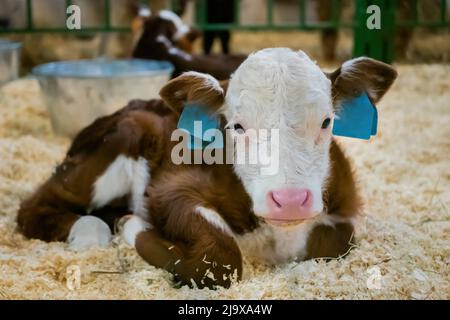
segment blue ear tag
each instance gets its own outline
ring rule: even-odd
[[[366,93],[364,93],[359,96],[343,103],[341,110],[334,121],[333,130],[333,134],[337,136],[342,136],[354,138],[364,139],[368,140],[372,136],[376,135],[377,131],[378,115],[377,109],[371,102]]]
[[[199,150],[203,149],[207,146],[218,149],[223,148],[223,138],[221,134],[216,134],[220,131],[220,126],[219,117],[212,113],[208,109],[208,107],[196,104],[186,104],[180,117],[177,127],[188,132],[191,138],[189,145],[189,149],[195,150]],[[207,131],[211,129],[215,129],[219,130],[214,132],[213,130]]]

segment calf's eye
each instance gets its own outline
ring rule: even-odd
[[[245,130],[242,126],[241,124],[237,123],[236,122],[233,126],[233,128],[236,132],[240,133],[240,134],[245,132]]]
[[[321,126],[322,129],[327,129],[329,126],[331,122],[331,119],[330,118],[326,118],[323,122]]]

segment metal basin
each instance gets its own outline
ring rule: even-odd
[[[128,103],[131,99],[147,99],[158,98],[160,88],[168,81],[173,70],[173,66],[169,62],[146,60],[133,59],[129,60],[86,60],[57,62],[41,65],[33,69],[33,74],[38,78],[43,95],[47,105],[54,131],[58,134],[73,137],[83,128],[93,122],[96,118],[113,113]]]

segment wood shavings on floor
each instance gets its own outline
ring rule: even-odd
[[[357,245],[346,258],[329,262],[313,261],[286,264],[274,268],[245,260],[244,280],[228,289],[211,290],[203,289],[175,288],[168,273],[148,265],[132,250],[116,239],[109,249],[94,249],[80,253],[70,252],[64,243],[49,243],[25,239],[15,231],[15,217],[20,201],[48,176],[62,158],[70,142],[52,134],[48,116],[41,98],[37,82],[32,79],[21,79],[2,88],[0,95],[0,299],[252,299],[369,299],[450,299],[450,125],[450,65],[407,65],[398,67],[400,78],[379,106],[379,134],[369,142],[341,138],[340,142],[352,159],[365,201],[365,210],[359,221],[356,235]],[[79,286],[72,283],[74,270],[81,274]]]

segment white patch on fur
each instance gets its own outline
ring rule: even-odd
[[[228,122],[239,123],[245,128],[279,130],[279,144],[275,146],[279,150],[278,172],[272,175],[260,175],[262,164],[235,164],[234,169],[252,200],[254,212],[258,215],[264,217],[268,211],[266,200],[268,192],[282,188],[309,188],[313,195],[313,209],[317,214],[323,211],[322,191],[329,173],[329,148],[331,141],[331,130],[320,130],[324,119],[333,115],[331,92],[331,84],[322,71],[304,52],[296,52],[286,48],[274,48],[261,50],[249,56],[234,73],[230,81],[226,96],[226,102],[221,110]]]
[[[226,221],[224,220],[222,216],[215,211],[211,209],[199,206],[200,207],[196,207],[195,212],[197,213],[205,219],[210,224],[224,233],[230,236],[234,237],[234,233],[233,232]]]
[[[168,10],[162,10],[159,12],[159,16],[163,19],[170,21],[174,24],[177,30],[177,31],[172,39],[177,40],[181,38],[186,34],[189,32],[190,28],[184,23],[180,17],[173,12]]]
[[[127,244],[133,247],[135,247],[135,242],[136,238],[139,233],[148,229],[152,228],[152,225],[144,220],[137,216],[133,216],[127,221],[126,221],[123,227],[122,231],[121,236]]]
[[[172,45],[172,44],[168,38],[167,40],[167,37],[163,35],[158,35],[155,41],[163,44],[168,48],[169,54],[174,55],[180,56],[187,60],[192,60],[192,56],[189,54],[183,51]]]
[[[192,76],[200,78],[203,78],[205,86],[208,87],[212,88],[212,89],[221,93],[224,93],[223,89],[220,85],[219,81],[212,76],[208,74],[196,72],[197,71],[189,71],[184,73],[183,74],[183,75]]]
[[[91,207],[95,208],[99,208],[104,206],[113,200],[129,194],[131,198],[129,205],[134,214],[145,217],[147,213],[144,202],[144,193],[150,179],[150,175],[147,160],[141,157],[136,160],[120,154],[108,167],[102,175],[94,182],[93,194],[91,202]]]
[[[78,251],[88,249],[92,247],[107,247],[111,238],[111,231],[109,227],[105,222],[98,218],[93,216],[82,216],[74,223],[71,229],[67,240],[69,245],[70,249]]]
[[[132,212],[142,218],[146,217],[147,212],[144,200],[144,194],[149,182],[150,178],[147,161],[145,158],[139,157],[134,166],[134,172],[131,189],[131,208]]]

